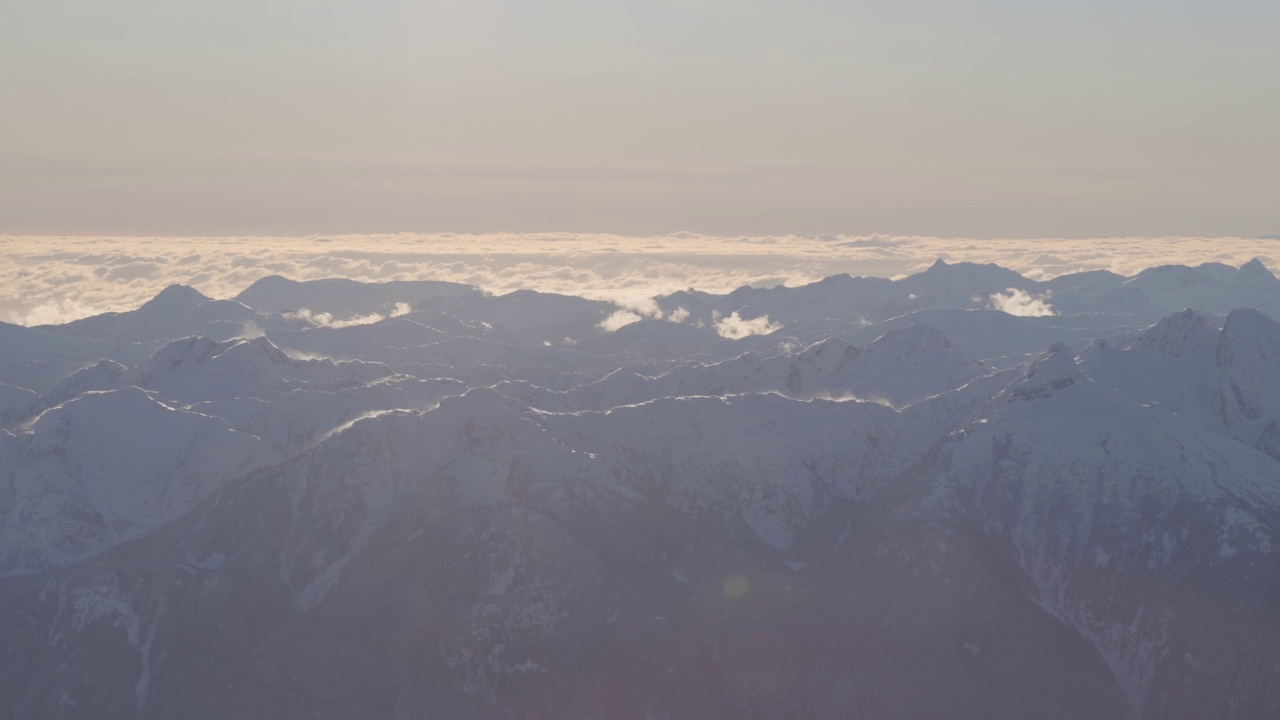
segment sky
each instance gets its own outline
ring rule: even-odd
[[[0,0],[0,235],[276,236],[351,233],[605,233],[647,237],[686,231],[708,236],[834,234],[996,238],[1271,235],[1280,231],[1280,4],[1270,0],[899,0],[893,3],[852,0],[219,0]]]

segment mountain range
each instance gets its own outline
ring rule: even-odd
[[[260,280],[232,299],[210,299],[191,287],[172,286],[138,309],[36,328],[0,324],[0,718],[835,718],[858,717],[1280,718],[1280,282],[1257,260],[1244,265],[1159,266],[1130,277],[1100,271],[1036,281],[999,266],[941,262],[902,280],[837,276],[803,287],[743,288],[721,296],[690,289],[631,305],[530,291],[498,295],[454,283]]]

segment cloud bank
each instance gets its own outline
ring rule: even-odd
[[[1238,266],[1255,257],[1274,270],[1280,269],[1280,243],[1273,239],[1242,238],[974,239],[878,236],[819,236],[715,237],[685,233],[651,237],[606,235],[509,233],[480,235],[432,234],[230,238],[0,237],[0,320],[28,325],[62,322],[101,312],[133,309],[171,283],[187,284],[214,298],[230,298],[264,275],[277,274],[298,280],[341,277],[364,281],[443,280],[468,283],[499,294],[525,288],[615,300],[638,316],[651,316],[644,298],[691,287],[710,292],[726,292],[742,285],[806,284],[834,274],[896,277],[923,270],[936,260],[997,263],[1039,280],[1077,271],[1104,269],[1128,275],[1152,266],[1175,263],[1193,265],[1213,261]],[[1029,313],[1043,308],[1014,304]]]

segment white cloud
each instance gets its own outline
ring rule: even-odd
[[[629,310],[623,310],[615,311],[598,324],[598,327],[608,332],[614,332],[621,328],[639,321],[643,319],[641,316]]]
[[[30,308],[22,315],[13,314],[12,321],[21,325],[32,326],[50,324],[59,324],[65,322],[65,318],[80,318],[96,314],[100,312],[95,308],[72,298],[51,300]]]
[[[683,307],[677,307],[667,318],[668,321],[675,323],[682,323],[690,317],[690,311]]]
[[[647,296],[642,296],[618,298],[614,301],[623,308],[643,318],[663,319],[664,314],[652,295]]]
[[[1011,315],[1027,317],[1044,316],[1051,316],[1056,314],[1048,302],[1052,294],[1033,295],[1023,290],[1015,288],[1010,288],[1004,293],[996,293],[991,295],[989,299],[992,309],[1003,311]]]
[[[738,312],[734,311],[731,315],[721,318],[717,318],[714,326],[717,333],[727,339],[741,339],[749,336],[769,334],[783,328],[780,324],[770,322],[766,314],[749,320],[742,319]]]
[[[387,319],[387,316],[374,313],[335,320],[331,313],[314,313],[305,307],[296,311],[283,313],[283,317],[290,319],[298,319],[320,327],[341,328],[371,324]],[[397,303],[397,310],[403,305],[405,303]],[[392,317],[399,316],[393,313]]]
[[[413,234],[280,238],[78,238],[0,237],[0,320],[26,324],[63,322],[97,312],[134,309],[171,283],[190,284],[213,298],[231,298],[263,275],[279,274],[299,281],[337,276],[365,281],[442,280],[472,284],[499,294],[525,288],[611,300],[636,316],[660,318],[660,311],[647,300],[653,296],[693,287],[708,292],[726,292],[743,285],[804,284],[836,273],[896,277],[924,270],[938,258],[1000,264],[1040,280],[1075,271],[1103,269],[1128,275],[1158,264],[1216,262],[1239,266],[1256,256],[1272,268],[1280,267],[1280,246],[1273,240],[1234,238],[1007,239],[981,240],[883,236],[823,238],[797,236],[720,238],[686,233],[657,237],[599,235],[498,233],[485,235]]]

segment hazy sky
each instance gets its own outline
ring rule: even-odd
[[[854,0],[359,0],[0,0],[0,233],[280,233],[418,231],[591,231],[645,234],[685,230],[722,234],[878,232],[976,236],[1251,235],[1280,233],[1280,3],[1273,0],[901,0],[871,3]]]

